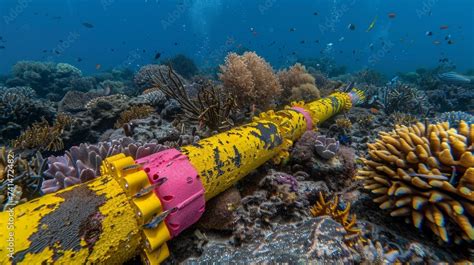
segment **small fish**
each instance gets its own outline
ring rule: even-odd
[[[2,45],[1,47],[0,45],[0,49],[5,49],[6,47]]]
[[[154,59],[157,60],[161,57],[161,53],[159,52],[158,51],[155,55]]]
[[[370,50],[373,50],[374,48],[374,44],[372,43],[371,42],[369,46]]]
[[[314,13],[312,14],[316,16],[320,14],[318,12],[314,12]]]
[[[83,59],[79,57],[78,59],[77,57],[77,62],[81,62],[82,60]]]
[[[449,33],[445,38],[445,40],[447,40],[451,39],[451,35]]]
[[[440,28],[441,30],[445,30],[449,28],[449,26],[447,25],[441,25]]]
[[[396,17],[396,13],[392,12],[391,12],[389,13],[388,14],[388,18],[393,19]]]
[[[0,41],[4,40],[3,39],[2,35],[1,37],[0,35]]]
[[[296,28],[290,28],[289,31],[291,32],[295,32],[296,30]]]
[[[178,44],[178,42],[174,42],[174,46],[177,46]]]
[[[61,43],[65,42],[63,40],[59,40],[60,44]]]
[[[437,40],[436,40],[434,41],[433,42],[434,45],[439,45],[441,42]]]
[[[113,52],[116,50],[113,48],[111,48],[110,51]]]
[[[367,32],[371,31],[375,26],[378,16],[375,16],[375,17],[371,23],[370,24],[366,31]]]
[[[433,34],[433,32],[432,31],[428,31],[424,34],[427,36],[432,36]]]
[[[455,72],[445,72],[447,73],[438,74],[437,77],[442,81],[446,82],[446,83],[465,84],[471,83],[471,79],[468,77]]]
[[[351,24],[348,25],[348,29],[352,31],[353,31],[357,28],[356,27],[355,25],[351,23]]]
[[[451,40],[448,40],[447,43],[450,45],[455,43]]]
[[[86,22],[83,22],[82,25],[87,28],[94,28],[94,25],[90,23]]]
[[[342,37],[337,40],[340,42],[344,41],[344,39],[346,38]]]
[[[44,53],[47,53],[49,51],[45,49],[46,50],[41,51]]]
[[[101,68],[101,64],[96,64],[95,68],[97,69],[95,70],[99,70]]]

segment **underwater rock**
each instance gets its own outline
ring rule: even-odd
[[[101,96],[101,94],[94,92],[84,92],[72,90],[66,93],[62,99],[58,104],[58,111],[61,112],[66,112],[75,113],[81,111],[85,111],[86,109],[86,104],[91,100],[94,98]]]
[[[328,185],[331,190],[341,190],[349,184],[353,175],[355,172],[355,158],[354,151],[350,148],[341,146],[335,157],[328,160],[321,158],[315,154],[315,145],[320,140],[321,136],[317,133],[313,131],[308,131],[303,134],[300,140],[296,142],[290,156],[290,162],[295,169],[304,171],[310,175],[312,179],[320,180],[324,180]]]
[[[179,131],[170,123],[163,119],[157,114],[154,114],[144,119],[136,119],[129,122],[131,129],[131,134],[127,136],[132,137],[135,141],[144,142],[148,142],[154,140],[160,143],[163,143],[167,141],[178,141],[180,136]],[[104,133],[101,137],[102,141],[112,140],[116,140],[124,137],[125,133],[124,128],[120,128],[115,130],[110,130]]]
[[[307,193],[299,194],[299,190],[294,190],[298,185],[294,178],[285,173],[272,170],[258,183],[259,189],[241,199],[241,206],[237,207],[236,215],[235,228],[233,232],[233,243],[238,245],[243,242],[249,242],[254,239],[262,237],[268,230],[272,230],[281,222],[301,221],[308,215],[307,208],[309,203],[306,197]]]
[[[211,243],[205,246],[203,250],[203,254],[198,258],[191,258],[184,262],[184,264],[207,263],[218,261],[222,263],[232,263],[236,261],[245,264],[278,264],[297,264],[301,263],[305,264],[312,263],[335,264],[341,263],[346,264],[354,262],[352,253],[343,241],[346,232],[342,226],[327,216],[323,216],[307,220],[296,224],[284,225],[280,225],[277,230],[268,234],[265,238],[249,244],[245,244],[237,248],[220,243]]]
[[[233,225],[235,217],[235,212],[236,208],[240,205],[241,197],[239,191],[234,187],[232,187],[217,196],[206,203],[206,210],[205,212],[197,224],[199,228],[210,230],[229,231],[233,230]]]

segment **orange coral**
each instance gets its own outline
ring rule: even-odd
[[[362,230],[356,226],[357,221],[356,214],[350,215],[350,204],[348,203],[345,208],[341,209],[339,206],[339,198],[340,197],[336,196],[333,201],[326,201],[323,196],[321,192],[319,194],[319,199],[316,203],[310,210],[313,217],[328,215],[334,220],[338,222],[343,226],[347,233],[345,237],[345,243],[352,247],[355,243],[365,243],[366,241],[362,234]]]
[[[287,69],[278,72],[279,81],[282,86],[283,90],[283,98],[286,99],[288,98],[292,101],[296,101],[303,100],[308,101],[320,98],[320,93],[315,84],[315,78],[310,74],[309,74],[304,66],[298,63]]]
[[[420,229],[424,224],[445,242],[449,242],[449,235],[454,236],[455,242],[459,242],[463,239],[470,242],[474,239],[474,229],[472,223],[474,215],[474,157],[473,153],[474,135],[474,124],[469,125],[461,121],[458,130],[449,127],[448,123],[431,124],[427,126],[419,122],[411,127],[397,125],[392,132],[382,132],[379,139],[374,144],[368,144],[370,159],[364,160],[366,166],[358,172],[357,179],[364,180],[364,187],[377,196],[374,201],[380,204],[380,208],[390,210],[392,216],[404,216]]]
[[[258,108],[266,108],[271,104],[274,98],[279,97],[282,91],[281,86],[276,75],[273,71],[272,67],[261,57],[254,52],[246,52],[240,56],[235,53],[229,53],[225,60],[225,64],[220,66],[219,78],[223,83],[225,89],[236,98],[238,106],[242,108],[248,108],[255,104]]]

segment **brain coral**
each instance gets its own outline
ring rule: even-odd
[[[448,242],[451,235],[458,244],[462,239],[472,242],[474,238],[474,230],[471,223],[474,216],[474,157],[473,153],[474,133],[474,124],[469,126],[461,120],[458,130],[449,127],[448,123],[431,124],[426,126],[420,122],[410,127],[398,126],[391,132],[383,132],[375,143],[368,144],[369,148],[370,159],[365,160],[365,167],[358,172],[357,178],[364,180],[366,189],[370,190],[378,197],[373,200],[380,205],[380,209],[389,209],[392,216],[407,216],[417,228],[421,228],[423,224],[444,241]]]
[[[271,104],[273,99],[278,97],[282,91],[279,81],[270,64],[266,62],[263,58],[259,56],[254,52],[245,52],[242,56],[235,53],[229,53],[225,60],[225,64],[220,66],[219,78],[223,83],[225,89],[229,91],[232,95],[236,97],[239,107],[247,108],[254,104],[255,104],[260,108],[264,108]]]

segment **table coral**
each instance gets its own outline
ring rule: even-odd
[[[419,123],[410,127],[404,126],[396,126],[392,132],[382,132],[379,139],[374,143],[368,144],[370,157],[364,161],[365,167],[358,172],[357,179],[364,180],[364,187],[377,196],[374,201],[380,204],[380,209],[391,209],[391,216],[404,216],[411,220],[415,227],[421,228],[423,224],[444,241],[448,242],[452,236],[455,242],[459,242],[463,239],[472,242],[474,238],[474,231],[471,221],[474,215],[474,157],[473,153],[474,133],[474,126],[461,121],[458,130],[449,127],[448,122],[426,125]]]

